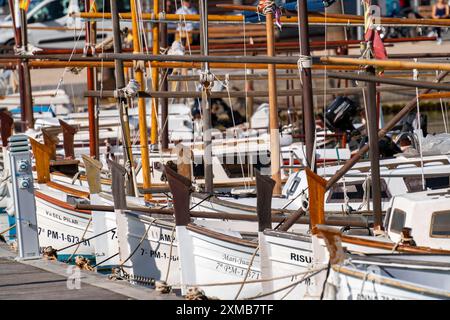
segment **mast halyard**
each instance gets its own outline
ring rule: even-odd
[[[204,62],[202,65],[202,71],[200,77],[200,82],[202,85],[202,101],[203,131],[204,153],[203,159],[204,163],[205,193],[213,193],[213,181],[212,158],[212,135],[211,128],[212,130],[211,109],[211,97],[210,99],[211,90],[214,80],[213,74],[211,73],[208,62]],[[200,11],[200,38],[201,52],[203,56],[209,56],[208,37],[208,17],[207,0],[200,0],[199,3]]]
[[[278,113],[277,100],[276,66],[273,64],[268,64],[268,79],[269,101],[269,120],[270,142],[270,154],[271,172],[272,178],[275,182],[275,186],[273,192],[274,195],[281,195],[282,187],[281,183],[280,160],[280,146]],[[274,27],[273,22],[274,16],[273,11],[269,10],[266,14],[267,56],[271,57],[275,56],[274,35]]]
[[[168,113],[168,106],[169,98],[161,98],[161,147],[162,151],[167,150],[169,146]],[[166,23],[160,23],[160,47],[164,49],[168,47],[168,29]],[[161,85],[161,91],[168,91],[169,86],[168,85],[168,73],[166,73],[162,80]],[[162,7],[163,12],[166,12],[166,1],[163,1],[163,9]]]

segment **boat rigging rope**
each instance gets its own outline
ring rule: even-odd
[[[204,202],[208,200],[212,197],[214,196],[214,194],[208,193],[207,196],[200,201],[190,208],[189,207],[190,212],[192,210]]]
[[[323,166],[325,173],[326,161],[326,152],[327,130],[326,115],[327,101],[328,79],[328,67],[326,63],[324,66],[324,84],[323,107],[323,115],[324,137],[324,142],[323,146],[324,152],[323,162]],[[325,23],[324,26],[324,44],[325,56],[328,57],[328,31],[327,18],[328,10],[326,6],[325,5],[324,12]],[[339,158],[339,150],[337,149],[336,148],[338,160]]]
[[[345,175],[343,175],[342,178],[343,187],[344,203],[345,211],[346,213],[350,213],[351,208],[349,204],[349,197],[348,197],[346,184]],[[336,146],[336,152],[337,156],[338,164],[340,164],[340,157],[338,148]]]
[[[259,0],[259,2],[257,6],[257,13],[264,16],[271,13],[274,14],[275,20],[277,27],[281,30],[282,26],[281,25],[281,19],[282,13],[281,8],[277,6],[276,1],[266,0]]]
[[[421,126],[420,100],[419,97],[419,89],[420,88],[416,87],[416,96],[417,118],[417,130],[416,135],[418,139],[419,145],[419,149],[421,165],[422,190],[426,190],[426,186],[424,168],[423,150],[422,146],[423,132]],[[413,79],[414,81],[418,81],[418,77],[419,73],[418,69],[413,69]],[[413,61],[417,63],[417,58],[416,57]]]
[[[82,240],[65,247],[58,249],[55,250],[55,252],[57,252],[65,250],[80,244],[84,242],[88,241],[105,234],[111,232],[115,230],[117,228],[113,228],[108,230],[93,236],[89,238],[85,239]]]
[[[365,206],[367,206],[367,210],[370,211],[370,195],[371,193],[370,188],[371,184],[370,183],[371,177],[370,173],[368,173],[362,185],[363,189],[363,194],[362,201],[360,205],[357,210],[358,211],[363,210],[361,209]]]
[[[297,62],[297,66],[300,76],[302,72],[303,70],[304,69],[311,69],[313,64],[312,56],[308,56],[302,55],[300,54]],[[302,78],[300,77],[300,81],[302,87],[303,85]],[[325,67],[326,69],[326,64]]]
[[[4,230],[0,232],[0,236],[1,236],[11,230],[16,227],[16,224],[13,225]]]
[[[82,235],[81,240],[85,240],[86,241],[84,238],[92,221],[92,217],[91,217],[88,222],[84,231]],[[77,245],[77,246],[74,251],[71,255],[66,261],[66,262],[70,262],[73,256],[75,255],[79,248],[81,244],[81,242],[80,241]]]
[[[328,279],[330,274],[331,266],[331,259],[329,259],[326,270],[327,270],[324,282],[323,283],[322,290],[320,296],[320,300],[323,300],[325,292]]]
[[[143,235],[140,240],[138,244],[134,249],[124,261],[120,263],[119,268],[123,270],[123,265],[134,255],[141,245],[147,236],[148,233],[153,224],[158,220],[156,219],[152,219],[148,227]]]
[[[244,279],[241,284],[239,289],[234,299],[235,300],[237,300],[243,288],[246,283],[248,276],[252,266],[257,253],[259,250],[260,246],[258,245],[254,251],[250,260]]]
[[[91,267],[94,268],[95,268],[104,263],[115,257],[119,255],[119,252],[117,252],[117,253],[105,259]]]
[[[439,98],[441,110],[443,121],[445,133],[449,134],[448,125],[447,108],[447,102],[444,103],[442,97]],[[437,69],[435,74],[437,79],[438,75],[439,77],[439,72]]]
[[[230,83],[229,74],[225,74],[225,80],[221,81],[215,74],[211,72],[212,76],[226,89],[229,103],[231,111],[231,115],[233,126],[232,128],[233,132],[233,138],[237,140],[238,140],[237,130],[236,125],[234,114],[234,110],[230,92],[229,87],[230,87]],[[236,145],[240,163],[242,178],[245,178],[244,166],[243,161],[244,160],[241,152],[239,147],[239,143],[237,141]],[[246,189],[250,186],[247,184],[246,180],[243,181],[245,189]],[[244,139],[244,143],[246,142]],[[250,143],[250,141],[247,142]],[[249,145],[248,148],[249,150]]]
[[[292,287],[294,287],[301,283],[305,282],[306,280],[310,279],[314,276],[325,270],[327,268],[322,268],[317,271],[314,272],[306,277],[304,277],[300,280],[288,285],[273,291],[267,293],[263,293],[258,295],[246,298],[245,300],[250,300],[257,299],[271,295],[276,293],[281,292],[288,289]],[[307,271],[310,272],[312,271]]]
[[[325,268],[315,269],[310,269],[296,273],[292,274],[274,277],[268,278],[248,280],[247,279],[246,284],[262,283],[280,280],[291,278],[303,275],[307,275],[314,272],[319,271],[319,272],[324,270],[327,268],[323,267]],[[206,287],[225,286],[238,285],[242,284],[242,281],[232,281],[228,282],[207,283],[203,284],[187,284],[177,285],[175,286],[196,287]]]
[[[171,239],[169,253],[169,260],[166,273],[165,282],[166,284],[167,282],[169,277],[171,264],[172,258],[173,245],[175,238],[174,236],[176,227],[174,224],[174,228],[173,226],[171,234]]]
[[[77,46],[83,33],[85,26],[83,23],[78,36],[72,49],[72,51],[68,60],[68,63],[70,63],[76,51]],[[57,96],[59,90],[64,81],[64,79],[66,72],[70,70],[70,68],[64,68],[63,72],[58,82],[57,86],[55,90],[54,96]]]

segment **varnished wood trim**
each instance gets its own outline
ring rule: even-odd
[[[55,182],[50,181],[46,183],[47,185],[48,186],[52,188],[63,192],[77,197],[88,198],[90,197],[90,194],[87,192],[83,191],[63,185],[60,184]]]
[[[65,209],[80,213],[87,214],[91,214],[91,211],[83,210],[76,209],[75,206],[69,204],[63,201],[56,199],[41,192],[37,190],[35,190],[35,195],[36,197],[41,199],[52,204],[60,207]]]

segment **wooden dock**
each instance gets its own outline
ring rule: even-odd
[[[138,286],[134,286],[125,281],[121,280],[117,281],[109,280],[107,276],[93,272],[85,271],[80,271],[78,285],[74,286],[73,276],[75,268],[60,262],[41,259],[22,261],[15,261],[16,254],[11,251],[6,245],[2,244],[0,247],[0,300],[14,299],[25,300],[158,300],[181,299],[173,294],[160,294],[152,289]]]

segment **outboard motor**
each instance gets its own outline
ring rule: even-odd
[[[352,118],[356,115],[357,110],[357,106],[352,100],[347,97],[339,96],[328,106],[325,115],[325,121],[328,128],[334,131],[351,131],[355,129],[352,122]]]

